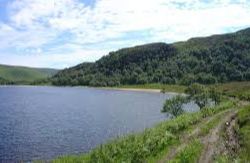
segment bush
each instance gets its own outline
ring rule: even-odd
[[[220,103],[222,99],[221,100],[222,96],[221,92],[217,91],[216,90],[214,87],[212,88],[210,88],[209,93],[209,95],[213,102],[214,100],[215,104],[219,104]]]
[[[180,115],[184,112],[183,107],[182,109],[183,104],[187,103],[188,101],[187,97],[179,95],[176,96],[168,100],[167,99],[162,110],[162,112],[167,112],[171,114],[175,117],[179,116]]]
[[[190,85],[186,90],[185,92],[188,94],[189,94],[189,99],[194,101],[199,107],[201,109],[205,108],[211,101],[215,102],[215,104],[219,104],[221,101],[221,97],[222,97],[220,92],[216,91],[215,88],[211,88],[209,89],[202,85],[197,83]]]
[[[208,91],[206,87],[200,84],[196,83],[191,85],[186,89],[186,91],[185,92],[189,94],[189,99],[194,101],[199,107],[201,109],[203,109],[209,102],[209,95]]]

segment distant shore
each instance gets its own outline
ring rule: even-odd
[[[114,90],[127,91],[131,91],[146,92],[150,92],[159,93],[162,91],[159,89],[150,89],[136,88],[125,88],[111,87],[94,87],[97,88],[108,90]]]
[[[141,87],[136,88],[132,87],[130,89],[129,85],[128,87],[99,87],[83,86],[73,86],[73,87],[86,88],[92,88],[97,89],[110,90],[127,91],[145,92],[154,93],[161,93],[161,89],[155,88],[143,88],[145,87],[139,88]],[[59,87],[57,86],[49,85],[0,85],[0,89],[2,87],[31,87],[44,86],[57,87]],[[183,93],[178,91],[172,90],[166,90],[166,93],[170,94],[174,94]],[[60,87],[65,87],[63,86],[59,86]],[[68,87],[71,87],[71,86],[65,86]]]
[[[162,91],[163,91],[169,94],[170,93],[176,94],[181,93],[181,94],[185,92],[186,86],[176,85],[171,85],[155,83],[151,83],[153,84],[148,84],[130,85],[123,85],[116,87],[101,87],[99,88],[108,89],[116,90],[127,91],[136,91],[143,92],[160,93]]]
[[[156,93],[161,93],[161,89],[154,89],[138,88],[124,88],[108,87],[96,87],[97,89],[110,90],[125,91],[130,91],[141,92]],[[164,93],[169,94],[175,95],[179,94],[183,94],[185,93],[180,93],[171,91],[167,91]],[[92,88],[94,87],[89,87]]]

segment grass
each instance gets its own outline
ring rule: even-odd
[[[224,114],[219,114],[221,115],[218,115],[213,119],[207,123],[203,126],[202,125],[201,130],[199,136],[204,136],[208,134],[212,128],[214,128],[220,121]]]
[[[236,97],[242,100],[246,100],[250,101],[250,82],[230,82],[232,83],[228,83],[220,84],[216,85],[216,88],[222,92],[223,92],[223,94],[233,97]]]
[[[64,156],[51,161],[56,163],[63,162],[98,162],[102,163],[107,162],[137,162],[135,163],[145,162],[145,160],[152,160],[152,158],[157,157],[164,152],[168,151],[171,146],[178,144],[182,133],[190,128],[190,126],[194,125],[200,122],[207,116],[211,116],[221,111],[233,107],[234,103],[230,101],[227,101],[222,103],[214,108],[211,108],[201,112],[191,113],[186,113],[177,117],[177,118],[163,122],[159,124],[153,128],[147,129],[144,132],[136,134],[133,134],[116,139],[109,142],[107,144],[101,145],[88,153],[76,156]]]
[[[241,109],[238,114],[238,125],[239,129],[238,129],[240,144],[241,147],[239,155],[240,159],[245,161],[250,162],[250,106],[248,106]]]
[[[216,162],[219,163],[241,162],[243,163],[248,162],[250,162],[250,154],[249,156],[250,150],[250,105],[248,106],[246,106],[240,109],[239,110],[237,117],[238,119],[237,124],[235,127],[235,129],[239,137],[240,148],[239,151],[236,151],[236,156],[225,154],[216,157]]]
[[[0,77],[1,77],[7,80],[15,82],[30,82],[32,81],[41,79],[46,78],[56,73],[58,71],[54,69],[32,68],[16,66],[12,66],[0,65]]]
[[[191,141],[185,148],[180,151],[174,159],[169,161],[171,163],[190,163],[197,162],[202,151],[203,146],[201,142],[199,141],[201,140],[195,139]]]
[[[156,83],[152,84],[148,84],[134,85],[123,85],[118,87],[121,88],[128,88],[143,89],[158,89],[163,90],[163,89],[167,92],[171,92],[184,93],[184,92],[186,88],[186,86],[178,85],[171,85]]]

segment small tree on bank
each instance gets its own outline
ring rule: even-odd
[[[213,88],[209,89],[206,87],[200,84],[195,83],[195,84],[190,85],[186,90],[185,92],[189,95],[187,96],[182,96],[178,95],[172,98],[173,99],[166,100],[166,101],[162,110],[162,112],[167,112],[171,114],[175,117],[178,116],[184,112],[183,107],[182,109],[183,104],[193,101],[198,105],[200,109],[204,109],[212,100],[216,105],[219,104],[221,101],[221,94]]]
[[[210,97],[212,100],[213,101],[214,101],[216,105],[220,103],[222,98],[222,96],[221,92],[217,91],[215,87],[211,87],[213,88],[210,88],[209,93]]]
[[[167,99],[162,110],[162,112],[167,112],[171,114],[175,117],[176,117],[182,114],[184,111],[182,107],[183,105],[184,104],[188,102],[187,97],[179,95],[176,96],[168,100]]]
[[[200,84],[197,83],[190,85],[186,90],[185,92],[188,94],[189,94],[189,99],[190,101],[194,101],[199,107],[201,109],[202,109],[207,106],[207,105],[209,102],[210,95],[209,94],[209,90],[204,86]]]

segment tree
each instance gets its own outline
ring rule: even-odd
[[[196,96],[192,96],[192,98],[194,101],[199,107],[201,109],[205,108],[209,102],[209,96],[207,92],[203,92],[203,93],[195,95]]]
[[[167,112],[171,114],[175,117],[179,116],[180,115],[184,112],[183,107],[182,109],[183,104],[187,103],[187,97],[179,95],[178,95],[174,97],[165,101],[164,108],[163,106],[162,112]]]
[[[185,93],[189,94],[191,97],[196,95],[199,94],[203,93],[206,89],[205,86],[197,83],[193,83],[195,84],[191,84],[185,91]]]
[[[249,67],[245,74],[244,77],[245,75],[246,80],[250,80],[250,69]]]
[[[217,79],[213,76],[211,74],[201,73],[199,74],[198,74],[196,78],[196,82],[203,84],[213,84],[217,82]]]
[[[250,27],[249,29],[231,34],[201,38],[191,39],[185,42],[169,44],[161,43],[148,44],[129,48],[125,48],[111,53],[92,63],[83,63],[71,68],[65,69],[59,72],[51,78],[52,83],[56,85],[80,85],[109,86],[128,85],[151,83],[177,84],[189,85],[197,82],[203,84],[211,84],[219,82],[236,81],[243,81],[250,80]]]
[[[214,101],[216,105],[220,103],[221,101],[221,93],[217,91],[216,91],[215,87],[213,87],[209,89],[209,95],[212,100],[213,101]]]
[[[189,94],[189,100],[193,100],[199,107],[201,109],[203,109],[209,102],[209,93],[206,87],[200,84],[197,83],[190,85],[186,90],[185,92],[188,94]]]

